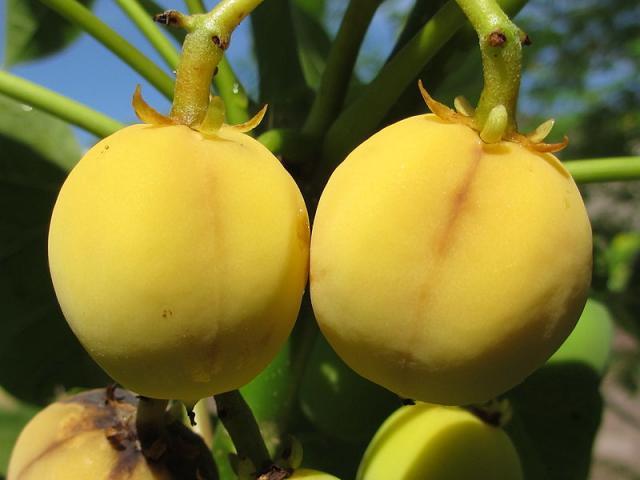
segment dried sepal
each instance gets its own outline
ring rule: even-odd
[[[268,106],[269,105],[265,105],[256,115],[249,120],[243,123],[235,125],[229,126],[229,127],[242,133],[245,133],[250,131],[257,127],[265,116]]]
[[[199,126],[196,127],[196,130],[207,135],[212,135],[218,132],[224,123],[225,115],[225,108],[223,100],[217,96],[211,98],[205,117]]]
[[[493,136],[492,132],[501,130],[500,122],[502,121],[502,115],[497,112],[498,116],[493,119],[499,121],[488,128],[486,124],[483,129],[479,128],[473,116],[467,116],[470,111],[464,104],[463,97],[458,97],[454,102],[457,112],[432,98],[426,90],[421,80],[419,80],[418,85],[422,96],[429,110],[441,119],[448,122],[462,124],[469,127],[478,132],[483,140],[488,143],[493,143]],[[544,153],[554,153],[564,149],[568,144],[569,140],[566,135],[561,142],[555,143],[543,143],[542,141],[552,129],[554,121],[548,120],[536,128],[533,132],[528,135],[521,134],[516,131],[506,132],[506,123],[501,139],[517,143],[533,151]]]
[[[454,100],[454,108],[458,113],[468,117],[473,117],[475,114],[475,109],[470,103],[464,96],[457,96]]]
[[[419,80],[418,85],[422,96],[429,110],[441,119],[448,122],[455,123],[460,123],[477,130],[475,122],[473,118],[460,114],[431,97],[425,88],[421,80]]]
[[[137,85],[132,98],[132,106],[137,117],[144,123],[154,125],[170,125],[174,124],[171,118],[161,114],[150,106],[143,98],[141,92],[141,86]]]
[[[568,137],[565,135],[562,141],[557,143],[550,143],[534,142],[527,136],[516,132],[512,132],[505,137],[506,140],[521,144],[522,146],[541,153],[554,153],[563,150],[568,145],[569,141]]]

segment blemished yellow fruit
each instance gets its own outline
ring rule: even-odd
[[[447,407],[423,404],[402,407],[388,418],[378,431],[367,448],[358,470],[356,480],[523,480],[523,475],[519,456],[509,437],[501,428],[486,424],[470,412],[457,407]]]
[[[474,130],[462,125],[446,122],[431,114],[406,119],[380,131],[353,151],[333,173],[319,201],[311,243],[310,295],[321,330],[337,353],[355,372],[405,397],[439,404],[460,405],[487,401],[522,381],[553,353],[572,330],[584,306],[591,276],[592,240],[590,224],[581,196],[569,173],[553,155],[537,153],[515,143],[485,144]]]
[[[303,198],[293,179],[271,153],[251,137],[226,126],[209,138],[185,126],[134,125],[123,129],[93,146],[72,171],[60,191],[52,216],[49,238],[49,263],[56,294],[69,325],[95,361],[120,384],[140,394],[153,398],[193,400],[242,387],[261,371],[275,355],[288,336],[296,319],[307,277],[309,230],[308,217]]]
[[[126,480],[172,480],[171,474],[161,465],[148,463],[133,439],[128,437],[131,420],[135,415],[135,406],[125,402],[118,402],[111,405],[105,402],[104,395],[94,391],[51,404],[35,416],[22,431],[14,447],[8,467],[7,480]]]

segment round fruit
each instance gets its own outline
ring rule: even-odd
[[[358,471],[357,480],[469,480],[522,480],[523,476],[518,454],[506,433],[502,429],[487,424],[468,411],[455,407],[447,407],[424,404],[418,404],[399,408],[380,428],[367,448]]]
[[[591,229],[583,201],[569,173],[553,155],[538,153],[512,142],[485,144],[474,130],[460,124],[446,122],[431,114],[409,118],[382,130],[354,150],[334,172],[320,198],[311,243],[311,298],[320,327],[336,352],[359,374],[405,397],[442,404],[464,404],[487,401],[520,382],[546,360],[570,333],[583,307],[591,276]]]
[[[53,212],[49,237],[49,261],[56,294],[70,326],[94,359],[118,382],[137,393],[154,398],[192,400],[241,387],[262,370],[276,354],[290,332],[298,312],[307,274],[309,225],[305,205],[296,184],[273,155],[254,139],[224,125],[217,134],[208,136],[184,126],[135,125],[123,129],[95,145],[74,168],[62,188]]]
[[[83,480],[87,479],[168,480],[172,478],[168,471],[160,464],[149,464],[136,445],[135,438],[128,435],[135,415],[135,406],[128,401],[116,402],[105,402],[104,390],[89,392],[52,404],[37,414],[22,431],[13,449],[8,468],[7,480]]]

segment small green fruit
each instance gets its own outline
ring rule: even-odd
[[[457,407],[446,407],[420,403],[400,408],[380,428],[367,448],[358,471],[356,480],[523,480],[523,475],[518,455],[510,439],[503,430],[485,423],[470,412]]]

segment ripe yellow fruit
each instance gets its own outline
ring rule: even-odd
[[[134,438],[126,438],[131,421],[135,414],[135,408],[131,403],[121,402],[111,405],[105,402],[104,391],[94,391],[52,404],[37,414],[22,431],[13,450],[8,469],[7,480],[85,480],[89,479],[172,480],[169,472],[160,464],[149,465],[136,445]]]
[[[206,136],[185,126],[134,125],[123,129],[95,145],[75,167],[62,187],[52,217],[49,238],[49,260],[55,291],[68,323],[93,358],[118,382],[137,393],[154,398],[192,400],[241,387],[261,371],[275,355],[290,332],[298,312],[307,276],[309,229],[305,203],[295,183],[273,154],[252,138],[224,125],[216,135]]]
[[[455,407],[446,407],[423,404],[417,404],[401,408],[388,418],[378,431],[367,448],[359,467],[356,480],[496,480],[523,480],[523,474],[518,454],[508,436],[501,428],[488,425],[468,411]]]
[[[534,152],[516,143],[485,144],[474,130],[460,124],[446,122],[431,114],[405,119],[377,133],[351,153],[331,176],[318,204],[311,244],[311,299],[321,330],[337,353],[357,373],[405,397],[436,403],[456,405],[487,401],[520,382],[555,351],[571,331],[585,303],[591,275],[592,242],[590,224],[580,194],[569,173],[553,155]]]

